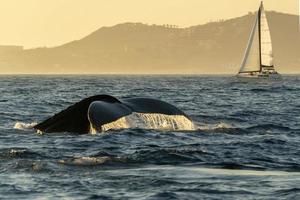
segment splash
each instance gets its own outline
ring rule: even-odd
[[[123,117],[113,122],[103,125],[101,128],[102,131],[107,131],[111,129],[119,129],[130,128],[130,126],[128,122],[128,118],[127,120],[126,117]]]
[[[101,126],[101,130],[105,132],[106,131],[113,129],[137,128],[148,129],[171,130],[186,130],[184,131],[196,130],[196,128],[193,122],[186,117],[182,115],[174,115],[156,114],[134,113],[132,114],[121,118],[115,121]],[[92,134],[96,134],[97,130],[91,126],[91,130],[90,133]]]
[[[58,163],[60,164],[77,165],[85,166],[100,165],[106,163],[106,162],[111,160],[111,158],[107,157],[77,157],[67,160],[59,160]]]
[[[227,124],[223,122],[220,123],[216,125],[216,129],[229,129],[233,127],[229,124]]]
[[[119,157],[100,156],[95,157],[91,156],[81,156],[83,157],[78,156],[80,157],[75,157],[67,159],[64,159],[58,160],[58,163],[63,165],[67,165],[86,166],[93,166],[102,165],[114,162],[121,163],[127,162],[126,161],[126,159]]]
[[[38,124],[35,122],[30,123],[16,122],[14,126],[14,129],[22,130],[31,129],[36,125]]]
[[[198,126],[198,129],[203,130],[212,130],[225,129],[229,129],[233,127],[229,124],[222,122],[221,122],[217,124],[206,125]]]
[[[157,129],[176,130],[195,130],[195,126],[194,126],[193,122],[186,117],[182,115],[174,115],[154,114],[145,114],[137,113],[137,114],[148,127],[147,128],[153,129]]]
[[[11,156],[14,157],[20,154],[22,154],[27,150],[21,149],[12,149],[7,153]]]

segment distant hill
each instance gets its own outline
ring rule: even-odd
[[[171,26],[148,25],[140,23],[129,23],[121,24],[111,27],[103,27],[82,39],[75,41],[53,48],[41,48],[25,50],[21,48],[14,51],[0,51],[0,73],[85,73],[89,74],[98,73],[123,73],[127,74],[136,73],[168,73],[166,74],[183,73],[191,74],[198,73],[208,73],[212,74],[217,73],[237,73],[243,56],[254,19],[254,13],[249,13],[248,15],[241,17],[223,21],[214,22],[187,28],[178,28]],[[300,35],[298,25],[298,17],[295,15],[284,14],[275,12],[268,12],[268,16],[273,43],[276,67],[280,73],[300,73]]]

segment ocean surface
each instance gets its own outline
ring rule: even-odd
[[[195,76],[8,76],[1,75],[0,83],[0,199],[173,199],[300,199],[300,76],[284,76],[282,81],[273,82],[263,81],[240,82],[231,77]],[[41,121],[82,99],[97,94],[109,94],[119,98],[130,97],[149,97],[164,100],[178,107],[190,116],[197,128],[193,131],[150,130],[141,128],[114,130],[103,133],[80,135],[69,133],[51,133],[40,135],[30,128],[31,124]]]

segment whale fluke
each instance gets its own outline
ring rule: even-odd
[[[62,111],[50,118],[34,126],[34,128],[42,132],[69,132],[81,134],[90,133],[91,128],[97,131],[102,131],[102,127],[107,124],[114,122],[133,113],[150,114],[161,114],[165,116],[182,116],[189,120],[188,116],[183,112],[171,104],[156,99],[146,98],[125,98],[120,100],[112,96],[106,95],[98,95],[96,96],[88,97]]]

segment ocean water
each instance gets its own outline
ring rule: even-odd
[[[211,199],[300,199],[300,76],[285,76],[282,81],[276,82],[261,81],[257,82],[239,82],[230,77],[194,76],[0,76],[0,199]],[[161,99],[178,107],[191,117],[198,129],[191,131],[177,131],[142,129],[142,128],[114,130],[103,133],[80,135],[68,133],[55,133],[40,135],[30,128],[30,124],[39,122],[82,99],[97,94],[108,94],[118,97],[148,97]]]

